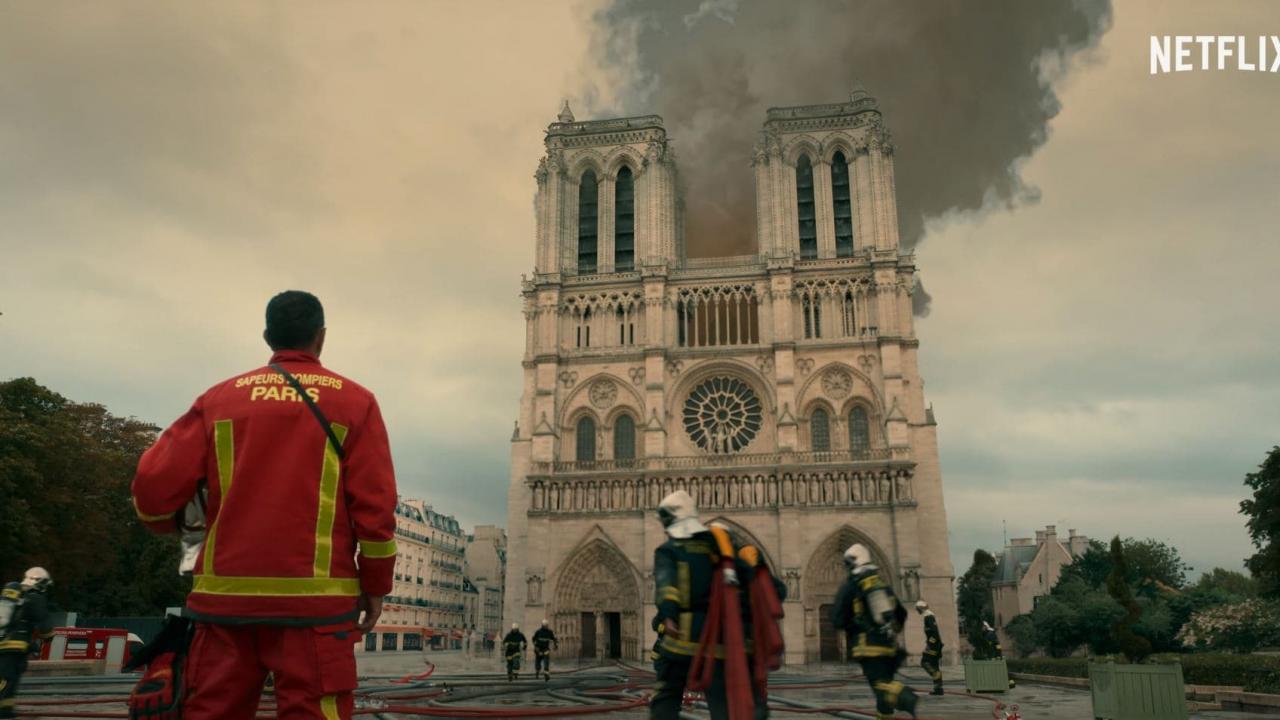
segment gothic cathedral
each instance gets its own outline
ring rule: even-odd
[[[839,659],[837,639],[827,617],[844,572],[840,553],[855,540],[867,545],[905,603],[925,598],[936,612],[951,654],[958,647],[953,582],[933,414],[925,405],[912,317],[913,256],[899,252],[892,144],[875,99],[859,89],[846,103],[769,109],[754,157],[758,255],[686,258],[675,163],[660,116],[576,122],[567,106],[546,132],[546,152],[537,169],[535,270],[522,286],[527,329],[520,410],[512,440],[506,618],[529,630],[548,619],[566,657],[642,659],[654,639],[653,551],[665,538],[655,510],[663,496],[682,487],[697,500],[703,522],[722,521],[742,541],[758,545],[774,574],[788,586],[783,630],[788,664]],[[911,653],[923,650],[924,634],[913,621],[906,638]]]

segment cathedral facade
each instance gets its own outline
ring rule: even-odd
[[[684,488],[697,500],[703,522],[719,520],[742,542],[757,544],[773,573],[788,586],[783,630],[788,664],[838,659],[840,642],[826,618],[844,573],[841,554],[854,541],[867,545],[904,602],[926,599],[936,612],[950,654],[958,645],[953,583],[933,415],[925,405],[912,317],[913,256],[899,252],[892,143],[874,98],[859,90],[845,103],[769,109],[754,157],[758,254],[693,259],[686,256],[674,159],[661,118],[649,116],[578,122],[566,107],[546,132],[546,152],[537,169],[535,269],[522,285],[527,329],[520,410],[512,438],[506,619],[528,629],[548,620],[566,657],[642,659],[654,640],[653,550],[666,539],[655,509],[665,494]],[[910,652],[923,650],[924,634],[913,621],[906,636]]]

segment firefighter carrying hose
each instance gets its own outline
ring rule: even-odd
[[[22,581],[8,583],[0,593],[0,718],[15,718],[15,698],[21,676],[26,670],[28,656],[42,640],[52,637],[52,625],[47,608],[46,592],[52,583],[49,573],[41,567],[34,567],[27,570]]]
[[[273,352],[269,363],[211,387],[142,455],[131,491],[138,516],[155,533],[179,532],[179,517],[204,485],[207,490],[207,528],[193,567],[193,585],[184,614],[197,623],[185,662],[184,720],[247,720],[255,717],[267,673],[275,674],[278,715],[293,718],[351,718],[357,681],[353,643],[376,623],[396,565],[396,488],[386,429],[373,393],[319,364],[325,336],[323,307],[309,292],[289,291],[275,295],[267,305],[264,338]]]
[[[926,639],[926,648],[922,654],[921,661],[921,666],[932,679],[934,685],[931,695],[944,695],[943,682],[940,670],[940,661],[943,644],[935,615],[924,600],[918,600],[915,605],[916,611],[923,616]]]
[[[513,623],[511,629],[503,639],[503,643],[507,675],[509,682],[517,679],[521,663],[521,658],[527,647],[526,637],[519,629],[519,625]]]
[[[753,632],[752,620],[763,630],[771,623],[775,631],[781,605],[770,615],[767,607],[778,603],[767,568],[757,575],[769,588],[756,588],[758,552],[749,552],[746,559],[740,558],[724,528],[704,526],[699,520],[693,498],[680,490],[661,500],[658,513],[669,539],[655,551],[654,564],[657,615],[653,624],[660,629],[654,653],[655,691],[650,701],[650,717],[659,720],[678,719],[686,687],[704,690],[712,720],[768,717],[765,677],[749,675],[746,642]],[[761,656],[762,675],[767,674],[765,654],[772,660],[780,648],[780,638],[776,645],[755,649]],[[771,597],[771,602],[752,603],[754,597]]]
[[[543,619],[540,627],[534,634],[532,638],[535,654],[535,677],[542,674],[548,682],[550,678],[549,668],[552,648],[558,650],[558,640],[553,631],[549,628],[547,620]]]
[[[859,662],[877,700],[877,719],[882,720],[892,718],[896,710],[907,710],[914,718],[917,697],[912,689],[894,678],[906,654],[897,641],[907,618],[907,613],[890,588],[880,577],[878,568],[873,564],[869,550],[861,544],[854,544],[844,552],[844,562],[850,574],[838,593],[832,613],[833,626],[846,632],[849,656]]]

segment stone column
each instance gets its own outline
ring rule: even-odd
[[[834,228],[834,212],[831,179],[831,165],[825,160],[819,159],[813,164],[817,242],[817,256],[821,259],[834,258],[836,254]]]
[[[615,178],[608,175],[602,175],[599,179],[597,194],[597,273],[609,273],[614,272],[615,204]]]
[[[855,251],[868,247],[872,248],[876,247],[876,227],[871,178],[871,161],[868,149],[864,146],[857,149],[850,167],[852,178],[854,220],[856,224],[855,239]]]
[[[770,171],[767,153],[759,145],[753,157],[753,162],[756,196],[757,253],[769,256],[773,247],[773,225],[771,200],[772,194],[772,188],[769,181]]]

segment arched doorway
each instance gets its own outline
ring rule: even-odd
[[[552,613],[553,628],[560,642],[560,656],[601,660],[616,659],[639,659],[641,643],[641,596],[636,573],[628,559],[611,543],[597,537],[581,547],[565,561],[558,573]]]
[[[827,537],[812,554],[804,572],[803,602],[806,628],[806,658],[808,662],[836,662],[842,659],[843,639],[831,623],[830,616],[835,597],[848,574],[843,562],[843,553],[852,544],[861,543],[870,549],[874,561],[881,569],[883,578],[893,584],[894,573],[885,554],[874,541],[859,531],[846,525]]]

